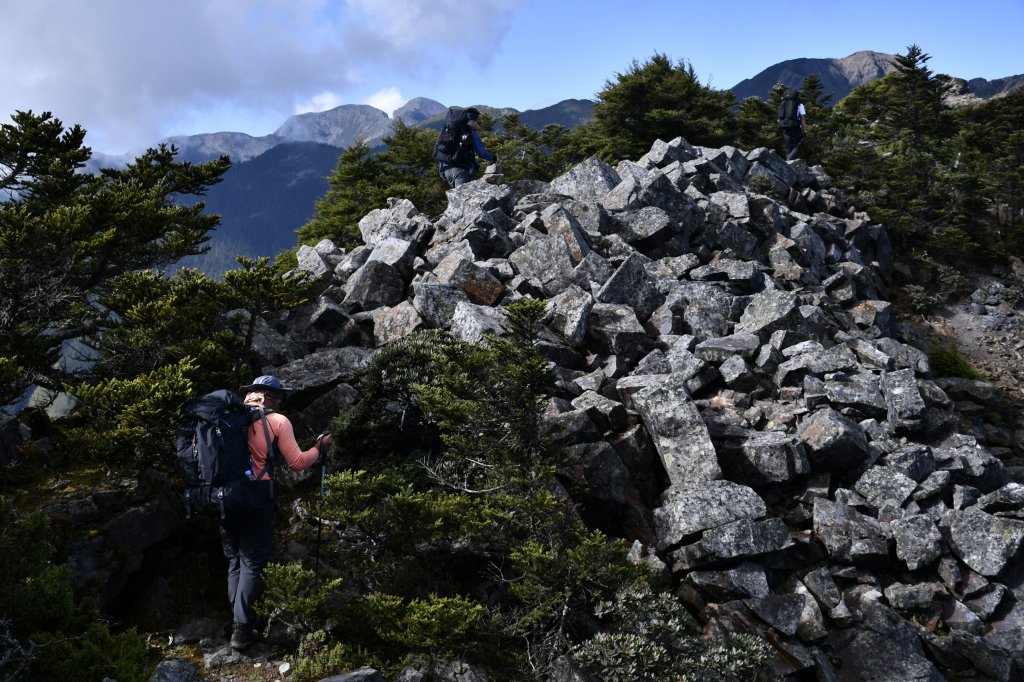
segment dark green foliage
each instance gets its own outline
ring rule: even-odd
[[[410,200],[423,214],[438,215],[447,207],[446,195],[447,185],[440,177],[437,163],[432,156],[437,134],[429,129],[412,127],[396,119],[391,135],[382,140],[386,150],[380,153],[380,159],[385,169],[380,188],[388,197],[400,197]],[[482,130],[489,130],[489,122],[484,118],[481,122]]]
[[[811,74],[805,78],[800,87],[801,101],[805,104],[806,114],[806,135],[800,146],[799,156],[810,164],[821,163],[823,155],[829,144],[827,133],[830,127],[831,111],[831,94],[824,95],[824,86],[817,75]]]
[[[1013,137],[1024,119],[1021,94],[951,109],[943,100],[950,83],[946,77],[933,75],[927,67],[928,55],[912,44],[905,55],[897,55],[895,73],[856,89],[838,104],[826,124],[830,141],[823,151],[823,165],[858,208],[867,211],[873,219],[885,223],[900,249],[961,267],[973,263],[981,264],[1021,254],[1019,222],[1020,137]]]
[[[963,195],[965,200],[977,202],[990,198],[991,204],[982,203],[981,209],[995,213],[992,229],[985,237],[992,242],[989,248],[997,253],[1002,250],[1020,257],[1024,254],[1024,134],[1024,89],[1019,89],[1003,97],[997,98],[979,105],[955,110],[954,115],[966,145],[976,153],[968,157],[969,164],[964,164],[964,172],[972,176],[971,193]]]
[[[344,441],[350,445],[339,454],[346,466],[374,471],[414,458],[424,450],[439,446],[437,430],[422,420],[422,412],[415,400],[416,392],[414,386],[434,381],[433,361],[434,353],[456,342],[447,331],[429,330],[414,333],[378,350],[356,382],[362,398],[354,408],[336,420],[333,429],[335,433],[344,434]]]
[[[737,144],[744,149],[768,147],[785,156],[785,148],[777,117],[779,105],[787,88],[783,83],[777,83],[768,94],[767,102],[755,97],[748,97],[740,106],[737,116]],[[824,87],[817,75],[812,74],[803,81],[800,90],[800,98],[806,109],[806,136],[800,146],[799,157],[811,164],[820,162],[823,149],[827,148],[829,123],[831,116],[829,105],[830,95],[823,95]]]
[[[229,380],[222,370],[235,364],[242,349],[228,323],[226,297],[229,292],[224,285],[190,269],[180,269],[170,279],[152,270],[127,272],[113,283],[105,304],[110,313],[117,316],[118,323],[86,340],[95,361],[90,373],[91,379],[97,381],[119,378],[133,378],[190,357],[195,360],[200,373],[209,375],[213,382]]]
[[[681,136],[694,145],[718,146],[734,140],[736,122],[729,109],[736,102],[730,93],[713,89],[700,83],[693,66],[684,61],[674,63],[664,54],[657,53],[642,64],[635,60],[625,73],[616,74],[615,81],[607,81],[593,110],[594,121],[574,130],[571,136],[581,157],[593,154],[613,163],[621,159],[635,160],[648,151],[656,139],[668,141]]]
[[[567,129],[557,125],[549,125],[538,131],[523,124],[518,114],[513,113],[503,117],[501,132],[484,137],[486,147],[498,155],[502,173],[507,181],[526,179],[549,181],[567,169],[570,160],[568,147],[570,134]]]
[[[971,366],[955,346],[951,345],[936,345],[929,351],[929,360],[932,373],[937,377],[957,377],[975,380],[984,379],[983,375]]]
[[[895,71],[893,75],[893,86],[890,92],[884,115],[879,122],[892,141],[902,143],[918,154],[926,153],[932,141],[949,133],[947,122],[947,109],[943,102],[943,97],[949,86],[948,78],[934,75],[926,66],[930,56],[926,54],[916,45],[909,45],[906,54],[897,54],[895,58]]]
[[[402,649],[425,651],[429,656],[450,657],[467,649],[479,638],[486,619],[486,608],[461,596],[443,597],[432,595],[425,598],[408,600],[398,596],[380,593],[375,593],[368,598],[365,604],[369,617],[365,622],[371,623],[377,637],[384,642]]]
[[[48,113],[17,112],[0,130],[0,187],[12,193],[0,206],[0,277],[6,285],[0,311],[0,370],[9,380],[0,385],[0,403],[9,403],[31,383],[57,389],[66,379],[54,362],[64,340],[85,334],[97,334],[119,323],[102,305],[127,272],[168,266],[184,256],[201,253],[218,218],[202,214],[202,201],[186,208],[174,200],[183,195],[202,195],[230,166],[226,158],[204,164],[175,163],[173,148],[151,149],[123,170],[105,170],[97,177],[78,172],[90,155],[90,149],[81,146],[85,131],[76,126],[65,132],[63,124]]]
[[[182,196],[201,197],[230,166],[226,158],[200,165],[175,161],[175,149],[163,146],[146,152],[123,170],[103,169],[98,176],[78,172],[90,154],[81,144],[84,133],[77,126],[68,131],[48,114],[17,113],[0,135],[0,185],[16,193],[0,205],[0,266],[7,288],[0,316],[0,399],[5,405],[32,383],[55,392],[68,391],[74,398],[74,414],[53,433],[58,443],[74,442],[77,461],[135,463],[152,459],[168,446],[177,408],[195,390],[235,384],[253,373],[244,363],[251,340],[251,329],[228,317],[237,308],[261,316],[302,303],[305,292],[303,277],[283,279],[262,261],[243,260],[241,270],[226,274],[224,284],[184,267],[169,278],[162,270],[186,255],[202,253],[219,217],[203,214],[203,202],[181,205]],[[61,351],[63,362],[54,362]]]
[[[198,376],[197,368],[191,358],[186,357],[176,364],[162,366],[150,372],[127,379],[112,378],[95,383],[82,383],[71,388],[78,401],[76,408],[78,418],[65,425],[60,435],[66,451],[78,453],[78,463],[89,462],[152,465],[151,460],[159,460],[154,454],[165,450],[174,439],[177,411],[182,402],[191,395]]]
[[[524,643],[529,647],[531,666],[547,666],[590,630],[590,609],[624,580],[636,579],[641,571],[625,563],[623,544],[585,528],[554,477],[556,464],[563,464],[564,455],[547,443],[540,430],[541,401],[552,382],[551,371],[535,346],[537,325],[546,308],[542,301],[523,299],[507,306],[505,333],[471,345],[439,332],[418,333],[380,350],[361,379],[365,401],[339,423],[338,441],[351,445],[340,457],[348,465],[328,477],[321,512],[337,530],[320,547],[327,565],[345,566],[351,596],[325,619],[334,624],[322,635],[310,634],[295,667],[321,674],[335,672],[329,666],[375,660],[391,667],[406,659],[462,656],[487,663],[511,679],[526,662]],[[349,454],[377,441],[371,457]],[[350,467],[365,462],[374,472]]]
[[[544,474],[536,468],[548,454],[540,438],[541,398],[553,385],[553,376],[546,362],[533,345],[536,337],[533,327],[544,311],[544,302],[532,299],[523,299],[506,308],[507,336],[490,338],[486,344],[455,344],[440,348],[434,359],[437,382],[415,386],[418,404],[441,431],[445,450],[442,456],[427,463],[427,471],[442,485],[467,492],[489,492],[520,476],[527,478]]]
[[[431,129],[411,127],[399,120],[394,123],[392,134],[382,140],[385,150],[375,154],[364,141],[357,141],[340,156],[334,172],[328,179],[329,187],[327,194],[317,202],[313,218],[298,231],[299,243],[312,245],[323,239],[329,239],[339,246],[350,248],[363,244],[358,227],[358,221],[371,210],[386,207],[388,197],[408,199],[422,212],[431,216],[444,210],[446,185],[437,172],[437,162],[432,159],[432,150],[438,134]]]
[[[305,637],[301,643],[295,655],[291,678],[295,682],[317,682],[337,671],[349,671],[367,666],[386,673],[390,672],[387,664],[372,655],[364,649],[344,642],[334,642],[324,630],[318,630]]]
[[[265,567],[263,575],[267,586],[261,599],[256,605],[257,612],[268,619],[268,626],[275,621],[279,621],[303,633],[314,633],[326,620],[326,604],[332,592],[340,588],[342,579],[334,579],[321,582],[317,580],[314,572],[304,569],[297,563],[284,564],[270,563]]]
[[[0,601],[0,680],[26,682],[50,682],[57,680],[72,682],[88,682],[108,678],[129,682],[146,680],[145,639],[133,630],[113,634],[106,623],[99,620],[95,604],[89,600],[76,601],[70,589],[68,567],[51,564],[54,548],[47,542],[48,524],[42,513],[23,515],[17,512],[7,498],[0,497]]]
[[[246,313],[240,321],[243,339],[241,353],[242,365],[248,373],[247,377],[261,375],[261,368],[254,363],[251,356],[255,328],[258,320],[306,303],[312,284],[308,273],[302,272],[291,274],[279,275],[275,267],[269,264],[267,258],[253,259],[238,257],[241,268],[226,272],[224,276],[224,293],[232,312],[241,310]]]
[[[749,97],[741,103],[736,117],[737,123],[737,144],[746,149],[753,149],[761,147],[766,147],[774,149],[778,152],[782,152],[782,142],[776,117],[778,101],[781,97],[778,86],[770,94],[767,102],[757,97]]]
[[[383,174],[383,164],[364,141],[357,141],[344,151],[338,159],[336,168],[328,180],[329,186],[327,193],[316,202],[313,218],[298,230],[299,243],[312,245],[324,239],[331,239],[337,246],[352,247],[361,243],[361,236],[358,229],[358,221],[370,210],[384,207],[386,198],[381,192],[380,181]]]

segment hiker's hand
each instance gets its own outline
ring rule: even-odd
[[[318,439],[317,444],[321,458],[331,449],[332,437],[330,433],[323,433]]]

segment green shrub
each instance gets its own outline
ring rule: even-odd
[[[337,442],[347,443],[340,467],[327,478],[320,515],[330,521],[321,551],[332,565],[345,566],[348,596],[330,600],[331,611],[322,616],[324,635],[309,638],[300,653],[302,669],[321,674],[337,670],[331,666],[364,664],[370,656],[393,668],[404,660],[458,657],[485,662],[500,680],[547,668],[591,629],[593,604],[610,597],[618,584],[638,579],[645,571],[626,562],[626,543],[587,529],[554,478],[557,467],[566,465],[565,454],[548,442],[541,425],[543,398],[553,381],[552,371],[536,346],[539,322],[545,311],[544,301],[523,298],[504,309],[507,322],[503,334],[469,344],[436,332],[416,333],[377,352],[360,381],[362,400],[342,421]]]
[[[349,644],[334,642],[324,630],[317,630],[304,638],[295,655],[290,660],[293,666],[290,679],[294,682],[316,682],[330,676],[362,667],[369,666],[381,671],[387,670],[387,666],[364,650]]]
[[[283,564],[271,563],[266,566],[263,574],[265,585],[263,596],[256,605],[257,612],[268,618],[268,623],[278,620],[304,635],[312,632],[322,627],[325,620],[325,606],[332,593],[341,587],[342,582],[340,578],[319,582],[314,572],[304,569],[297,563]]]
[[[909,308],[910,311],[920,314],[926,313],[936,302],[935,297],[928,293],[928,290],[921,286],[917,285],[907,285],[900,290],[897,299]]]
[[[24,682],[92,682],[111,677],[122,682],[143,681],[146,677],[146,646],[144,638],[133,630],[115,633],[100,619],[97,607],[91,599],[76,600],[70,585],[68,567],[51,563],[54,549],[47,541],[49,530],[45,517],[39,512],[27,515],[18,513],[7,498],[0,498],[0,594],[0,679]]]
[[[952,345],[936,345],[929,351],[929,360],[932,374],[937,377],[957,377],[976,380],[985,378],[980,372],[970,365],[957,348]]]
[[[70,428],[65,433],[65,441],[74,445],[74,451],[87,453],[92,461],[130,463],[164,449],[174,440],[178,408],[190,394],[197,368],[193,360],[187,357],[176,364],[163,367],[131,379],[111,379],[95,384],[80,384],[71,390],[78,399],[77,413],[84,418],[84,424]]]
[[[1024,302],[1024,288],[1017,286],[1008,286],[999,290],[999,296],[1001,301],[1012,307],[1016,307],[1020,303]]]
[[[486,608],[461,596],[447,597],[432,595],[424,599],[407,600],[397,596],[378,593],[370,596],[366,603],[370,614],[373,628],[382,641],[398,646],[407,651],[420,652],[434,656],[449,657],[480,639],[486,624]]]
[[[951,262],[962,262],[965,256],[976,252],[980,246],[977,242],[971,240],[962,229],[955,227],[948,227],[934,231],[928,238],[928,249],[935,252],[944,259]]]
[[[775,183],[764,174],[757,174],[750,177],[747,182],[748,188],[753,191],[771,197],[778,197],[778,194]]]
[[[660,682],[664,680],[691,680],[703,682],[741,682],[773,679],[767,667],[774,656],[773,648],[765,640],[749,635],[733,635],[723,645],[713,645],[702,637],[701,628],[680,603],[668,593],[655,593],[645,584],[633,584],[619,590],[611,601],[601,603],[595,613],[604,623],[603,631],[572,649],[572,655],[588,672],[607,682]]]
[[[971,291],[971,285],[968,279],[957,268],[939,263],[935,263],[935,280],[939,285],[941,291],[945,294],[953,296],[961,296],[965,295]]]

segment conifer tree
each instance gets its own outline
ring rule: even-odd
[[[328,189],[324,196],[316,202],[313,218],[297,230],[299,243],[313,245],[324,239],[331,239],[337,246],[350,248],[362,244],[357,222],[370,210],[384,207],[386,199],[381,190],[382,179],[384,172],[383,164],[377,155],[373,154],[364,140],[357,140],[342,153],[332,174],[328,179]]]
[[[522,179],[532,179],[549,181],[565,170],[567,163],[567,150],[569,131],[559,125],[549,124],[539,131],[529,127],[522,122],[518,113],[513,112],[502,117],[500,131],[487,137],[484,144],[499,156],[502,173],[507,181]]]
[[[401,197],[409,200],[423,213],[430,215],[439,215],[447,205],[445,192],[449,188],[439,175],[437,161],[433,159],[433,150],[438,134],[430,129],[409,126],[399,119],[394,122],[392,134],[382,139],[385,148],[379,155],[383,167],[381,191],[388,197]],[[481,117],[482,130],[489,130],[491,122],[489,117]]]
[[[225,272],[224,285],[229,296],[228,302],[232,309],[245,311],[245,319],[241,319],[242,343],[240,363],[250,377],[261,374],[261,368],[253,362],[252,349],[255,331],[259,319],[306,303],[311,286],[310,273],[302,272],[279,275],[269,263],[269,259],[265,257],[254,259],[239,256],[237,260],[242,268]]]
[[[557,467],[567,465],[565,455],[551,445],[541,426],[542,400],[554,378],[536,346],[538,323],[546,308],[542,301],[522,298],[505,308],[507,323],[504,332],[470,344],[437,332],[417,332],[380,351],[372,360],[360,385],[369,405],[336,424],[338,437],[351,443],[376,442],[371,471],[345,467],[328,477],[323,513],[338,529],[325,548],[330,563],[344,564],[351,578],[348,589],[366,596],[350,599],[343,611],[329,618],[337,627],[307,636],[298,666],[315,679],[343,667],[357,667],[373,660],[394,664],[413,655],[432,656],[460,648],[468,658],[483,661],[512,678],[532,667],[537,676],[586,634],[592,608],[618,585],[639,578],[641,570],[624,562],[624,544],[585,527],[555,477]],[[366,433],[366,417],[375,415],[382,440]],[[421,450],[409,453],[409,440],[420,437]],[[293,612],[284,599],[272,607]],[[499,592],[506,595],[497,601],[484,595]],[[431,429],[436,436],[422,438]]]
[[[32,383],[57,390],[65,383],[64,367],[54,364],[64,341],[75,337],[94,336],[119,322],[105,311],[104,302],[127,273],[167,267],[185,256],[200,254],[220,217],[203,214],[203,201],[187,207],[176,201],[180,196],[203,195],[209,186],[219,181],[231,163],[226,157],[199,165],[174,161],[176,150],[163,145],[149,150],[122,170],[105,169],[96,176],[81,172],[92,151],[83,146],[85,132],[78,125],[68,129],[49,113],[15,112],[11,123],[0,126],[0,190],[8,193],[0,208],[0,276],[6,289],[0,305],[0,404],[7,404]]]
[[[740,105],[737,115],[737,143],[741,148],[750,149],[761,147],[769,147],[781,152],[781,139],[776,118],[776,108],[772,107],[771,103],[754,96],[745,99]]]
[[[944,118],[945,108],[943,97],[948,87],[948,79],[943,76],[935,76],[927,66],[930,56],[926,54],[916,45],[909,45],[906,54],[896,54],[894,62],[896,72],[893,78],[885,115],[881,122],[889,129],[894,137],[906,140],[916,154],[925,153],[927,138],[937,136],[946,130]]]
[[[593,109],[594,121],[574,131],[574,142],[581,151],[596,153],[606,160],[613,162],[623,159],[635,159],[647,152],[656,139],[668,141],[680,136],[693,144],[715,146],[730,142],[735,131],[735,120],[729,108],[736,102],[730,93],[701,84],[692,65],[682,60],[674,64],[665,54],[657,53],[644,63],[634,60],[629,69],[606,82]]]

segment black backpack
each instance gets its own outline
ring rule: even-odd
[[[193,513],[219,513],[222,519],[226,512],[243,511],[253,508],[274,498],[273,481],[262,479],[263,471],[256,471],[248,449],[247,429],[255,421],[261,421],[268,444],[268,455],[265,468],[272,475],[272,460],[276,450],[265,417],[267,410],[247,405],[232,391],[218,390],[185,402],[181,412],[176,443],[177,457],[184,484],[186,513],[190,518]]]
[[[792,90],[785,94],[778,107],[778,123],[780,128],[790,128],[799,127],[800,123],[798,115],[799,95],[796,91]]]
[[[448,109],[445,125],[440,132],[433,154],[435,159],[442,162],[455,165],[462,165],[468,161],[472,152],[470,137],[471,133],[469,126],[470,116],[467,109],[454,106]]]

